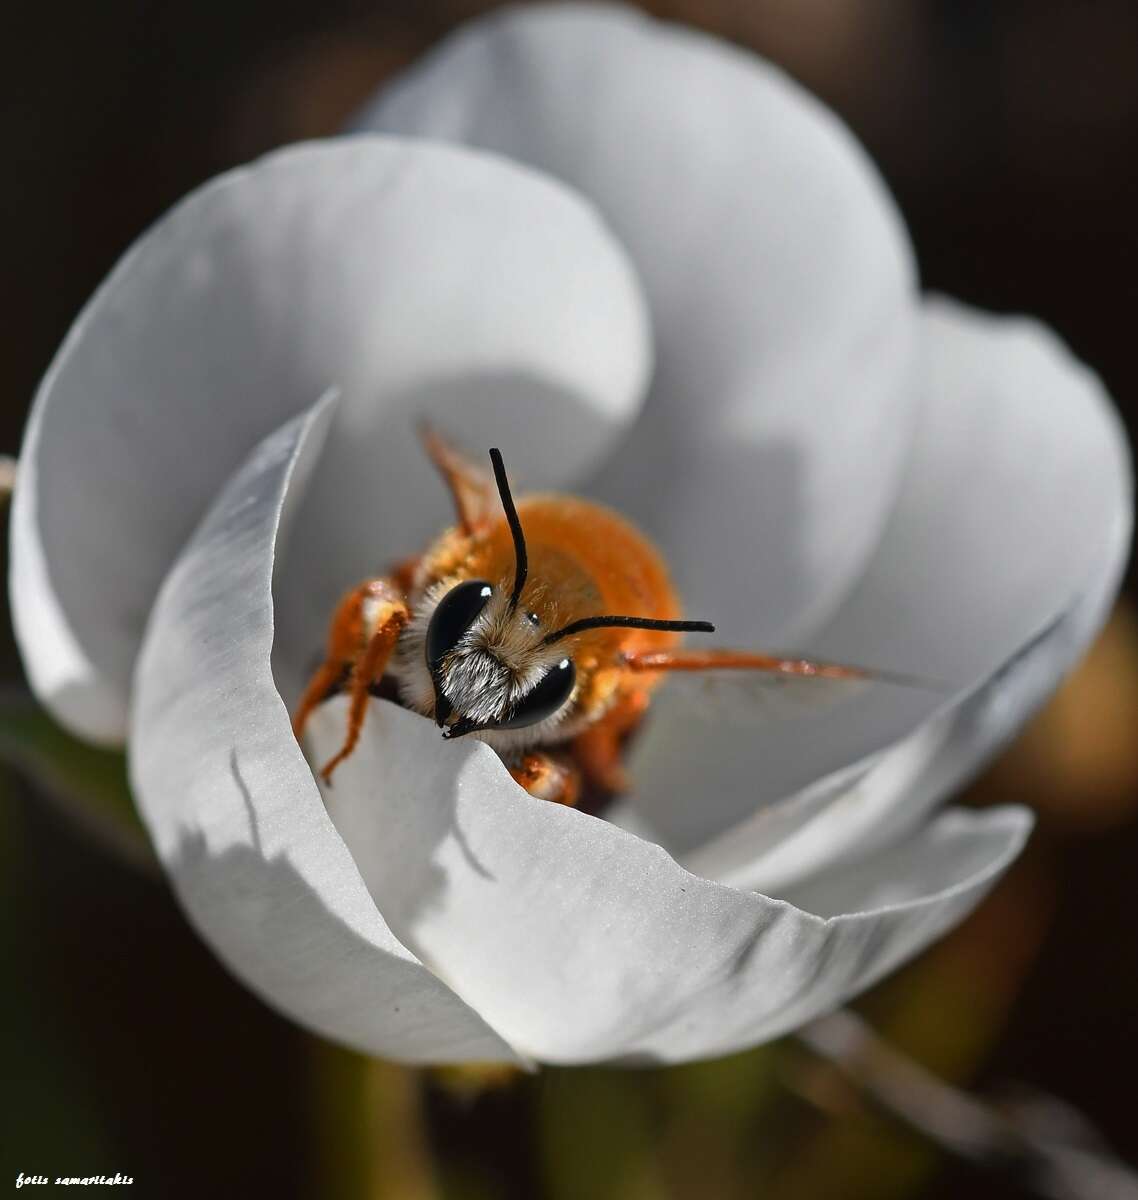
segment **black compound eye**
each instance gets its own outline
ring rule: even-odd
[[[489,582],[475,580],[459,584],[450,590],[439,603],[431,617],[426,636],[425,651],[427,663],[432,672],[438,668],[446,654],[454,648],[488,603],[493,591]]]
[[[575,668],[570,659],[565,658],[551,668],[534,689],[520,701],[508,718],[496,723],[496,728],[509,729],[519,728],[538,723],[558,711],[571,695],[575,684]]]

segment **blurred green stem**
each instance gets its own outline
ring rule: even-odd
[[[1079,1141],[1059,1136],[1048,1116],[1056,1111],[1057,1103],[1040,1097],[1035,1104],[1004,1110],[994,1108],[976,1096],[953,1087],[879,1038],[867,1023],[851,1011],[841,1010],[816,1020],[799,1031],[797,1039],[813,1053],[837,1069],[846,1080],[895,1119],[952,1154],[1013,1177],[1033,1194],[1053,1200],[1138,1200],[1138,1178],[1106,1148],[1094,1132],[1081,1122]]]
[[[32,696],[17,688],[0,688],[0,762],[11,766],[73,824],[128,865],[148,873],[157,873],[157,864],[146,833],[136,813],[128,785],[126,760],[123,753],[83,743],[56,724]]]
[[[17,468],[17,463],[15,459],[6,455],[0,455],[0,505],[7,500],[14,488]]]
[[[369,1058],[313,1039],[312,1043],[316,1145],[315,1176],[309,1193],[333,1200],[438,1200],[440,1194],[425,1135],[421,1073],[413,1069]]]

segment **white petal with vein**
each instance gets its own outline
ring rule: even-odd
[[[360,748],[340,769],[325,800],[381,911],[399,937],[521,1050],[545,1061],[674,1061],[729,1052],[785,1032],[861,990],[954,924],[973,906],[1020,849],[1032,822],[1025,810],[947,813],[878,863],[817,899],[823,916],[688,874],[659,848],[594,817],[522,793],[489,747],[476,743],[444,743],[432,722],[382,701],[372,704]],[[316,761],[333,752],[344,733],[345,705],[342,696],[322,707],[315,720],[310,746]],[[830,915],[828,904],[841,898],[842,912]]]
[[[644,282],[653,318],[658,367],[644,416],[597,484],[598,493],[635,517],[666,549],[693,615],[714,620],[728,640],[786,639],[817,624],[834,606],[871,552],[895,492],[913,415],[909,372],[914,331],[914,270],[904,228],[872,164],[837,118],[776,68],[734,47],[629,10],[597,4],[505,9],[466,25],[376,99],[357,126],[469,142],[533,164],[565,180],[594,200],[629,250]]]
[[[657,723],[648,728],[634,760],[642,790],[640,812],[668,843],[689,851],[716,834],[717,842],[687,861],[701,871],[763,887],[774,886],[852,851],[896,837],[969,776],[1018,728],[1083,652],[1106,616],[1127,558],[1132,519],[1131,471],[1124,435],[1100,381],[1039,324],[1021,319],[997,318],[936,299],[927,306],[922,325],[924,381],[922,414],[899,503],[865,575],[829,626],[804,648],[819,655],[956,683],[954,696],[882,686],[831,712],[747,731],[747,736],[661,704]],[[699,783],[710,802],[695,807],[683,800]]]
[[[206,184],[148,231],[118,265],[78,320],[40,388],[26,438],[13,512],[13,608],[21,647],[33,687],[58,717],[81,734],[111,741],[124,735],[130,673],[150,605],[169,564],[220,486],[257,441],[333,384],[344,394],[321,475],[300,522],[280,615],[286,640],[313,650],[337,593],[393,556],[413,552],[448,516],[445,493],[414,445],[414,420],[432,415],[479,448],[499,442],[529,484],[565,483],[590,468],[637,411],[649,359],[647,324],[629,265],[592,210],[561,186],[521,167],[457,148],[362,137],[293,147]]]
[[[301,492],[326,432],[331,410],[327,402],[268,437],[225,488],[164,582],[140,656],[130,757],[133,789],[157,849],[192,922],[232,970],[268,1002],[309,1028],[373,1054],[410,1061],[517,1060],[510,1047],[396,940],[375,909],[350,854],[329,819],[274,685],[269,662],[273,631],[271,584],[276,532],[289,487]]]

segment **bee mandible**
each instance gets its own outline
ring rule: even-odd
[[[430,428],[423,427],[424,448],[451,493],[457,520],[419,556],[400,563],[386,575],[367,579],[344,595],[332,618],[325,657],[303,692],[292,724],[299,740],[315,706],[341,691],[349,692],[348,722],[343,746],[320,770],[326,783],[357,745],[371,699],[393,686],[402,704],[437,722],[445,739],[474,736],[495,748],[516,781],[535,797],[566,804],[627,791],[622,749],[649,709],[653,692],[671,672],[742,672],[769,680],[854,681],[889,677],[856,667],[746,651],[680,648],[682,634],[715,632],[708,621],[685,619],[661,554],[628,520],[600,503],[565,494],[536,494],[513,499],[500,451],[491,449],[489,473]]]

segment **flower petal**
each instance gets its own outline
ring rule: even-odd
[[[635,412],[648,366],[647,324],[630,267],[592,211],[561,186],[518,166],[456,148],[361,137],[291,148],[213,181],[186,199],[133,246],[78,319],[39,391],[26,438],[13,515],[13,606],[26,666],[37,693],[74,731],[109,741],[124,734],[130,673],[149,608],[171,561],[221,484],[257,441],[333,383],[344,393],[317,484],[300,519],[278,615],[283,643],[319,646],[327,613],[340,591],[393,556],[409,553],[450,518],[445,492],[414,444],[414,420],[432,415],[479,447],[500,442],[522,480],[561,483],[590,468]]]
[[[949,704],[935,691],[880,687],[835,712],[739,734],[661,706],[659,725],[648,728],[640,751],[641,813],[670,844],[692,849],[713,832],[719,839],[685,863],[705,874],[767,889],[819,869],[838,857],[897,837],[974,771],[1009,738],[1083,652],[1107,614],[1125,563],[1132,521],[1132,485],[1124,435],[1098,380],[1039,325],[1019,319],[997,319],[936,299],[924,313],[925,404],[899,504],[865,575],[833,621],[808,647],[817,654],[958,684]],[[692,786],[695,775],[718,804],[694,811],[666,801]]]
[[[1105,619],[1118,584],[1123,552],[1110,568],[1104,565],[1097,585],[997,671],[990,680],[928,720],[906,738],[883,751],[766,808],[683,859],[684,865],[737,887],[751,887],[781,895],[799,880],[832,870],[833,864],[871,852],[904,836],[1002,746],[1053,689],[1057,680],[1080,656]]]
[[[373,1054],[411,1061],[518,1060],[509,1046],[395,939],[375,909],[349,853],[333,827],[291,730],[287,713],[273,683],[269,661],[273,630],[271,587],[275,538],[287,492],[294,503],[323,441],[331,411],[327,401],[267,438],[226,487],[172,569],[159,594],[138,662],[130,755],[133,788],[154,842],[192,921],[235,973],[269,1002],[313,1030]]]
[[[836,117],[775,68],[737,49],[628,10],[600,5],[546,5],[500,11],[463,27],[363,112],[356,126],[470,142],[540,166],[593,198],[633,256],[651,303],[658,361],[651,400],[625,449],[597,483],[598,494],[638,519],[667,551],[691,612],[714,620],[728,640],[788,640],[829,614],[872,550],[895,492],[911,427],[909,376],[914,329],[914,271],[902,224],[872,165]]]
[[[581,812],[530,798],[514,784],[491,749],[478,743],[442,743],[431,722],[385,702],[373,703],[360,746],[341,767],[325,800],[390,928],[514,1044],[543,1061],[671,1061],[727,1053],[787,1031],[862,989],[952,925],[974,905],[1022,846],[1031,822],[1025,810],[946,814],[911,840],[815,898],[822,916],[752,893],[740,892],[686,873],[660,848]],[[316,758],[334,751],[343,735],[346,704],[339,698],[325,705],[314,720],[311,743]]]

